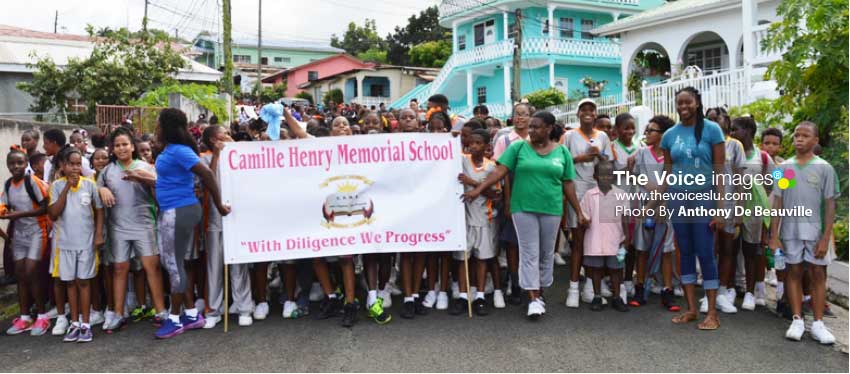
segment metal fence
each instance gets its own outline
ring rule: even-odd
[[[624,99],[621,95],[616,95],[606,96],[593,99],[597,106],[597,115],[601,114],[605,114],[613,118],[618,114],[628,112],[632,107],[636,105],[636,100],[633,94],[629,92]],[[577,117],[578,101],[545,108],[553,113],[559,121],[561,121],[569,128],[578,127],[579,122]]]
[[[165,107],[145,107],[133,106],[111,105],[96,105],[96,126],[107,133],[110,126],[123,124],[127,120],[131,121],[134,128],[141,133],[153,133],[156,127],[158,115]]]

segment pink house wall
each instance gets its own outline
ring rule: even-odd
[[[341,54],[296,67],[287,72],[287,84],[286,97],[292,97],[302,90],[298,86],[308,81],[308,72],[317,70],[319,79],[332,75],[358,68],[364,68],[372,65],[358,60],[352,57]]]

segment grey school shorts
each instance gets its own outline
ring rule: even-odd
[[[804,261],[814,265],[825,266],[829,265],[828,254],[823,258],[819,259],[815,258],[814,254],[816,249],[817,241],[791,240],[782,240],[786,262],[789,264],[799,264]]]
[[[580,202],[586,192],[595,187],[595,185],[581,182],[574,182],[577,200]],[[578,227],[577,214],[576,212],[568,202],[567,205],[567,228],[573,229]]]
[[[74,250],[58,249],[58,257],[54,262],[54,270],[58,270],[58,276],[63,281],[72,281],[76,279],[93,279],[97,274],[97,262],[98,264],[97,254],[93,249],[89,248],[90,249]]]
[[[490,259],[496,257],[498,253],[497,231],[495,223],[490,225],[482,227],[472,226],[467,226],[467,247],[468,251],[456,251],[452,253],[455,260],[462,261],[467,253],[472,252],[472,256],[477,259],[484,260]]]
[[[143,239],[131,240],[124,239],[119,235],[113,234],[110,239],[112,249],[111,254],[113,263],[121,263],[128,262],[133,258],[137,257],[158,256],[159,252],[156,240],[156,233],[153,231],[146,233]]]
[[[13,261],[20,261],[25,259],[29,259],[35,261],[41,261],[47,244],[46,238],[42,237],[40,230],[29,234],[23,233],[15,232],[12,241]]]
[[[615,256],[590,256],[584,255],[582,262],[584,266],[596,268],[621,269],[623,268],[623,264],[619,262]]]
[[[656,223],[654,230],[644,230],[644,220],[640,220],[635,224],[634,235],[634,245],[636,250],[642,252],[650,250],[654,239],[655,230],[667,230],[663,239],[662,253],[670,253],[675,252],[673,224],[668,220]]]

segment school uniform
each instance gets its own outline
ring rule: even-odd
[[[585,134],[579,129],[567,131],[563,143],[569,151],[573,158],[586,154],[591,147],[598,147],[599,153],[611,158],[610,142],[606,133],[594,129],[589,136]],[[575,174],[574,184],[577,198],[580,202],[585,193],[597,186],[594,176],[594,169],[599,160],[597,158],[590,162],[574,163]],[[568,228],[574,228],[578,227],[577,214],[571,206],[568,206],[567,222]]]
[[[474,257],[480,260],[485,260],[493,258],[498,255],[497,234],[498,230],[496,217],[497,213],[493,200],[481,195],[474,200],[465,203],[465,211],[467,231],[467,251],[457,251],[453,253],[455,260],[463,260],[466,253],[471,252]],[[481,167],[476,167],[472,161],[471,156],[466,155],[462,160],[462,167],[463,173],[478,183],[483,182],[486,177],[496,169],[496,163],[484,157]],[[465,192],[475,188],[471,186],[464,185]]]
[[[758,175],[764,175],[765,180],[771,180],[770,173],[774,170],[775,165],[767,153],[754,149],[751,155],[745,155],[743,163],[741,165],[741,173],[749,176],[753,178]],[[743,239],[746,243],[757,244],[761,243],[762,232],[769,226],[769,220],[762,216],[758,216],[752,214],[743,217],[742,231]],[[757,199],[756,194],[760,194],[764,192],[764,187],[755,182],[752,187],[745,192],[753,193],[753,199]],[[765,208],[770,206],[766,198],[764,202]],[[764,253],[761,251],[756,251],[757,256]],[[753,201],[746,202],[752,206]],[[761,189],[761,191],[756,190]]]
[[[728,176],[733,175],[733,170],[742,168],[744,161],[744,148],[741,142],[736,139],[727,136],[725,140],[725,154],[726,158],[724,166],[724,173]],[[729,234],[736,234],[736,219],[727,220],[723,230]],[[729,182],[729,178],[727,178],[727,182],[724,186],[724,192],[728,194],[736,192],[736,186]],[[738,201],[726,199],[723,203],[725,209],[734,209]]]
[[[616,257],[619,248],[625,237],[622,226],[622,215],[616,212],[618,207],[623,208],[628,207],[628,202],[618,197],[625,192],[617,187],[612,186],[611,190],[604,194],[598,187],[593,188],[586,192],[580,203],[583,214],[590,220],[590,225],[585,233],[584,242],[583,265],[590,267],[614,269],[621,269],[624,265],[618,261]]]
[[[11,244],[14,261],[29,259],[35,261],[41,261],[46,254],[48,238],[50,227],[50,221],[46,214],[38,217],[26,217],[15,220],[11,238]],[[8,183],[8,190],[0,193],[0,212],[16,211],[21,212],[39,209],[39,204],[47,194],[47,185],[40,179],[34,176],[27,175],[17,183],[11,180]],[[32,197],[28,194],[26,183],[30,183],[32,193]]]
[[[108,209],[108,225],[107,234],[111,249],[110,254],[113,263],[125,263],[136,257],[158,256],[159,252],[156,237],[155,221],[156,207],[154,198],[151,189],[143,184],[122,179],[126,170],[143,170],[155,174],[155,168],[143,161],[135,160],[126,168],[116,161],[109,164],[105,167],[98,177],[97,182],[98,187],[107,187],[115,197],[115,205]]]
[[[65,208],[60,216],[54,223],[54,234],[53,241],[54,249],[51,270],[53,277],[57,276],[63,281],[71,281],[77,279],[91,279],[97,275],[98,256],[93,247],[95,228],[95,209],[102,209],[103,205],[97,190],[96,182],[86,177],[80,177],[76,186],[72,186],[67,194]],[[67,178],[63,177],[58,179],[51,185],[49,195],[50,206],[55,204],[68,182]]]

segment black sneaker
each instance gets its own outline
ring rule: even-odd
[[[522,289],[517,286],[511,288],[511,294],[508,298],[508,303],[512,305],[521,305],[522,303]]]
[[[593,311],[602,311],[604,308],[603,302],[601,297],[596,295],[592,301],[590,309]]]
[[[357,315],[359,307],[357,303],[348,303],[343,306],[343,316],[341,324],[344,327],[350,328],[354,325],[357,319]]]
[[[416,315],[427,315],[429,312],[429,308],[425,307],[419,300],[420,299],[416,299],[414,303],[414,310]]]
[[[612,302],[611,303],[613,309],[619,312],[627,312],[629,311],[628,306],[624,303],[620,297],[614,297]]]
[[[458,298],[453,301],[449,310],[449,314],[455,316],[465,313],[468,307],[468,300],[464,298]]]
[[[635,307],[639,307],[646,304],[645,294],[645,290],[643,284],[639,284],[634,286],[634,295],[629,303],[630,306]]]
[[[405,301],[402,308],[401,317],[405,319],[410,319],[414,318],[415,312],[415,301]]]
[[[342,300],[339,298],[328,298],[322,303],[321,308],[319,313],[315,315],[317,319],[321,320],[330,318],[338,316],[340,311],[342,307]]]
[[[472,303],[472,307],[475,314],[479,316],[485,316],[489,314],[489,312],[487,308],[486,309],[486,304],[485,299],[481,298],[476,298]]]
[[[675,295],[672,289],[664,289],[661,294],[662,304],[668,311],[673,312],[677,312],[681,310],[679,306],[675,304]]]

